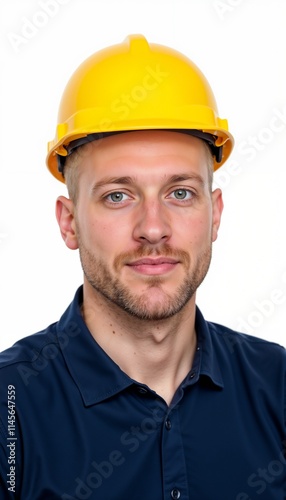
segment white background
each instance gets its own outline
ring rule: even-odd
[[[59,99],[70,75],[81,62],[92,53],[108,45],[119,43],[130,33],[142,33],[152,42],[168,45],[183,52],[197,64],[206,75],[215,93],[221,117],[229,120],[230,129],[237,141],[233,156],[215,175],[215,184],[223,189],[225,209],[218,241],[214,245],[213,262],[208,276],[199,291],[197,302],[206,318],[275,342],[285,345],[286,303],[286,160],[286,4],[284,0],[1,0],[1,73],[0,252],[0,278],[1,330],[0,351],[20,338],[39,330],[58,319],[72,299],[76,289],[83,281],[77,252],[68,251],[61,239],[54,216],[54,203],[58,194],[66,194],[65,187],[49,174],[45,165],[46,143],[54,136]]]

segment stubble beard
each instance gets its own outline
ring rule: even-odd
[[[92,253],[80,242],[79,246],[80,258],[85,277],[94,290],[104,299],[113,304],[128,314],[141,320],[145,320],[153,321],[171,318],[183,309],[193,296],[205,277],[209,268],[211,258],[212,248],[211,244],[199,255],[195,269],[190,271],[190,257],[188,253],[180,250],[171,249],[169,245],[164,245],[159,249],[155,250],[149,247],[142,247],[135,252],[123,253],[118,256],[115,260],[114,268],[115,272],[113,274],[104,262]],[[164,282],[166,278],[158,276],[145,276],[141,278],[145,291],[139,295],[134,293],[116,276],[119,270],[124,266],[124,262],[130,262],[141,258],[159,256],[171,257],[180,260],[181,264],[184,268],[186,273],[182,283],[175,289],[172,295],[164,291]],[[155,299],[153,292],[156,288]]]

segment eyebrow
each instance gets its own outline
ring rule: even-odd
[[[198,182],[200,184],[203,186],[205,183],[204,179],[198,174],[181,174],[177,175],[174,175],[169,178],[168,183],[172,184],[175,183],[179,183],[185,181],[189,181],[189,180]]]
[[[120,177],[105,177],[101,180],[95,183],[92,189],[94,191],[95,191],[100,188],[110,184],[122,184],[126,185],[135,183],[135,178],[128,176],[124,176]]]
[[[99,181],[95,183],[92,189],[93,192],[97,191],[100,188],[110,184],[127,185],[132,185],[136,184],[136,177],[126,176],[120,177],[105,177]],[[191,181],[195,181],[202,186],[206,183],[200,175],[196,174],[176,174],[178,175],[173,175],[166,179],[166,184],[173,184],[191,180]]]

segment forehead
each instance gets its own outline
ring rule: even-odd
[[[207,158],[206,147],[202,140],[184,133],[169,131],[148,131],[122,133],[107,137],[83,147],[80,165],[80,177],[87,178],[98,178],[108,175],[126,175],[139,176],[148,175],[152,177],[155,172],[162,174],[176,174],[179,170],[188,173],[198,173],[207,179]]]

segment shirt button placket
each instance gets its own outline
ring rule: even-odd
[[[164,500],[181,500],[189,498],[188,491],[188,484],[182,435],[181,434],[180,415],[178,407],[173,407],[169,415],[165,418],[162,436],[162,460],[164,483]]]

